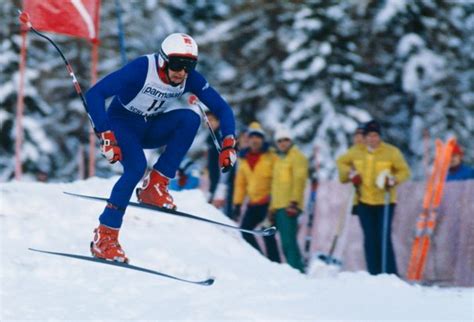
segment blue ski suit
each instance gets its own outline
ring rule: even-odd
[[[122,151],[122,159],[123,173],[112,189],[109,202],[113,207],[107,206],[99,219],[100,223],[113,228],[120,228],[126,208],[135,188],[146,172],[147,163],[143,149],[152,149],[167,146],[152,168],[172,179],[191,145],[200,125],[201,119],[198,113],[188,106],[171,105],[186,92],[194,93],[220,120],[222,136],[234,135],[235,129],[234,115],[231,108],[218,93],[214,90],[200,73],[193,69],[181,85],[173,86],[166,84],[159,78],[157,58],[155,54],[140,57],[102,79],[86,92],[86,97],[90,117],[97,132],[112,130]],[[113,97],[108,109],[105,109],[105,100]]]

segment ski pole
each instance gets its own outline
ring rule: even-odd
[[[318,254],[318,258],[323,261],[327,264],[332,265],[342,266],[342,261],[334,257],[334,253],[338,244],[340,238],[345,228],[347,222],[350,216],[352,211],[355,193],[356,189],[355,187],[351,187],[351,191],[349,197],[347,205],[343,212],[340,213],[336,230],[336,232],[333,238],[330,249],[328,254],[323,254],[325,253]]]
[[[387,248],[389,233],[388,229],[389,217],[390,193],[388,190],[387,190],[386,189],[385,196],[384,206],[383,221],[382,244],[382,260],[381,267],[382,273],[386,273],[387,271]]]
[[[213,130],[210,124],[210,122],[206,114],[202,105],[199,101],[197,97],[195,95],[191,95],[188,100],[189,105],[197,105],[199,108],[205,120],[211,135],[212,139],[217,151],[220,153],[221,152],[221,148],[214,131]]]
[[[307,266],[311,258],[311,251],[312,231],[314,219],[315,204],[316,200],[317,194],[318,181],[316,175],[311,179],[309,197],[309,201],[307,207],[307,218],[306,231],[306,235],[304,239],[305,240],[304,249],[305,266]]]
[[[70,64],[66,58],[63,53],[54,41],[50,38],[38,31],[33,27],[29,17],[28,13],[18,10],[19,16],[19,20],[30,30],[39,36],[47,40],[51,44],[52,44],[57,51],[60,55],[65,65],[68,72],[72,79],[73,84],[77,94],[78,94],[87,113],[92,126],[95,132],[95,128],[89,113],[88,106],[79,83]]]

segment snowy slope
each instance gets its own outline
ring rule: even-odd
[[[212,225],[144,210],[129,208],[121,235],[121,243],[134,264],[191,279],[201,279],[211,275],[216,277],[216,283],[210,287],[191,285],[146,274],[109,266],[31,252],[28,247],[88,255],[88,245],[103,205],[99,202],[83,200],[64,195],[62,191],[106,196],[115,180],[95,179],[67,184],[3,183],[0,190],[1,256],[1,285],[0,320],[26,319],[45,320],[177,320],[289,320],[383,320],[473,320],[473,290],[428,288],[410,285],[393,276],[372,277],[365,273],[343,273],[331,278],[308,278],[287,266],[271,263],[246,244],[238,234]],[[207,203],[201,191],[173,193],[180,209],[227,223],[232,223]]]

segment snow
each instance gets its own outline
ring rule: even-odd
[[[422,49],[426,47],[426,44],[424,40],[418,35],[414,33],[410,33],[403,36],[398,43],[396,52],[398,56],[403,58],[409,55],[411,51],[421,50]]]
[[[384,27],[390,22],[392,18],[394,18],[398,13],[403,12],[406,10],[407,2],[406,0],[386,0],[383,9],[379,11],[375,19],[374,23],[376,27]]]
[[[445,76],[445,68],[446,62],[442,57],[431,51],[424,49],[409,58],[407,62],[403,67],[402,86],[404,90],[409,93],[414,93],[422,91],[428,84],[432,84],[439,80]]]
[[[0,194],[1,259],[0,320],[32,319],[40,321],[51,320],[98,320],[107,321],[130,320],[249,320],[253,321],[284,320],[288,321],[307,320],[311,321],[334,320],[371,320],[378,321],[387,319],[409,321],[418,320],[472,320],[473,290],[431,288],[408,284],[394,276],[382,275],[374,277],[364,272],[330,274],[324,277],[309,277],[291,269],[288,265],[271,263],[243,241],[238,233],[208,224],[150,211],[130,208],[125,218],[120,240],[133,264],[190,279],[203,279],[213,275],[216,279],[215,285],[208,287],[187,284],[147,274],[99,264],[30,252],[28,247],[88,255],[88,245],[99,214],[103,207],[102,203],[65,196],[62,192],[66,191],[103,196],[109,192],[117,177],[110,179],[95,178],[71,183],[50,183],[18,182],[2,183]],[[233,223],[205,201],[203,193],[198,190],[173,193],[179,209],[228,224]]]

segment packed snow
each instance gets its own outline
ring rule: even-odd
[[[32,252],[28,248],[88,255],[92,231],[97,224],[97,218],[103,207],[101,202],[85,200],[64,195],[63,191],[102,196],[106,196],[117,178],[105,179],[95,178],[71,183],[52,183],[18,182],[2,183],[0,216],[1,230],[1,285],[0,320],[112,320],[244,320],[261,321],[265,320],[310,321],[333,320],[443,320],[473,320],[473,289],[446,289],[411,285],[392,275],[369,276],[366,272],[304,275],[284,264],[273,264],[244,242],[238,233],[218,226],[147,210],[129,208],[119,240],[133,264],[189,279],[198,280],[213,276],[216,280],[213,286],[193,285],[148,274],[106,265]],[[199,190],[173,193],[180,210],[225,223],[234,224],[225,216],[206,202],[204,194]],[[326,267],[320,267],[320,273],[329,272]]]

